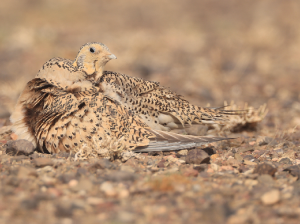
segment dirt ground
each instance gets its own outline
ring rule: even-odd
[[[161,0],[143,1],[139,0],[117,1],[70,1],[9,0],[0,3],[0,223],[56,223],[60,224],[95,223],[226,223],[230,224],[299,223],[300,215],[300,129],[299,77],[300,67],[300,1],[286,0],[247,0],[243,1],[233,0],[173,1]],[[226,135],[237,139],[215,143],[189,151],[183,150],[178,152],[151,154],[138,154],[126,161],[109,161],[99,158],[80,160],[76,156],[63,153],[51,155],[35,153],[28,155],[14,155],[6,153],[5,144],[16,137],[5,130],[9,124],[9,116],[20,93],[28,81],[33,78],[45,61],[56,56],[74,59],[81,45],[91,41],[103,42],[119,58],[108,63],[106,69],[158,82],[182,95],[192,103],[201,106],[222,106],[225,102],[233,101],[242,108],[245,103],[256,108],[266,103],[268,113],[261,122]],[[207,134],[207,130],[201,126],[185,131],[189,134],[200,135]],[[220,131],[213,134],[221,136],[225,134]]]

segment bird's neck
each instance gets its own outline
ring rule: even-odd
[[[96,70],[95,74],[95,78],[94,79],[96,83],[101,77],[102,77],[104,69],[103,67],[100,67]]]

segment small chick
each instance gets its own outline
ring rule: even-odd
[[[51,82],[50,80],[57,82],[59,86],[69,87],[69,89],[76,88],[79,81],[82,84],[86,80],[93,81],[97,80],[101,77],[103,73],[103,69],[107,62],[112,59],[116,59],[116,56],[110,52],[110,50],[104,44],[100,43],[92,42],[83,45],[80,49],[74,61],[68,59],[58,58],[54,58],[45,63],[39,71],[36,76],[36,78],[42,78],[47,80]],[[92,85],[91,81],[86,83],[85,85]]]
[[[112,98],[128,109],[133,111],[151,128],[156,130],[169,131],[175,129],[180,129],[195,124],[225,124],[228,120],[228,115],[234,115],[239,113],[238,111],[230,110],[218,109],[199,107],[191,104],[181,96],[165,88],[160,86],[158,82],[146,81],[140,78],[131,77],[123,74],[107,71],[105,71],[99,81],[96,85],[103,90],[103,94]]]
[[[183,128],[195,124],[225,124],[229,120],[227,115],[235,115],[240,112],[237,111],[199,107],[191,104],[181,96],[165,88],[160,86],[158,82],[146,81],[140,78],[135,78],[122,74],[103,70],[104,65],[111,59],[116,57],[112,55],[106,46],[100,43],[87,43],[81,48],[77,56],[73,65],[78,67],[87,74],[87,80],[91,81],[95,86],[100,88],[105,96],[109,97],[135,113],[150,127],[155,130],[169,131],[174,129]],[[93,54],[89,53],[93,50]],[[90,57],[85,56],[90,54]]]

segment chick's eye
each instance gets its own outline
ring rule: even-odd
[[[91,53],[94,53],[95,51],[95,49],[91,47],[90,50]]]

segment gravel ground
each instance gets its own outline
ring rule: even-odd
[[[298,223],[300,214],[300,203],[299,199],[300,191],[300,148],[297,140],[283,138],[274,138],[244,134],[244,137],[226,142],[211,144],[203,148],[198,148],[191,150],[182,150],[178,152],[151,154],[145,153],[139,154],[125,162],[117,160],[111,162],[102,158],[83,160],[78,160],[75,155],[64,153],[51,155],[29,152],[24,143],[18,144],[18,140],[14,142],[16,151],[8,150],[14,147],[2,147],[1,153],[0,195],[1,223],[96,223],[100,222],[109,223],[198,223],[200,219],[202,223]],[[12,135],[6,134],[1,139],[10,139]],[[2,146],[7,140],[2,140]]]
[[[146,2],[137,0],[121,1],[96,1],[73,2],[66,0],[57,2],[28,0],[22,1],[11,0],[0,2],[0,160],[0,223],[126,223],[205,223],[252,224],[269,223],[300,223],[300,128],[299,80],[300,64],[300,2],[294,1],[247,0],[242,2],[236,0],[175,1],[157,0]],[[184,131],[189,134],[199,135],[212,134],[237,138],[186,151],[152,154],[137,154],[126,161],[110,161],[99,158],[82,160],[75,155],[63,153],[50,155],[36,153],[30,144],[17,140],[17,136],[9,132],[9,117],[18,96],[28,80],[32,79],[43,63],[54,56],[74,58],[80,46],[89,41],[104,42],[119,59],[107,64],[107,69],[150,80],[157,81],[184,96],[191,102],[200,106],[222,106],[224,102],[234,101],[243,108],[245,103],[256,108],[266,103],[269,112],[261,122],[229,132],[215,131],[199,126]]]

